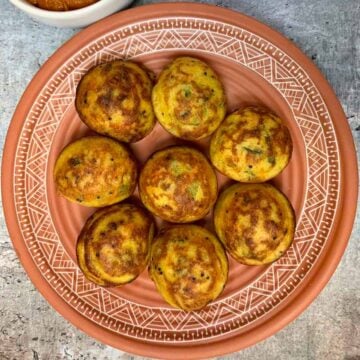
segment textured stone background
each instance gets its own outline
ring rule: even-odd
[[[347,116],[356,144],[360,146],[360,0],[226,0],[220,1],[210,0],[205,2],[235,9],[252,16],[278,30],[297,44],[318,66],[332,85],[340,100]],[[141,359],[123,353],[94,340],[75,328],[54,311],[35,289],[19,263],[8,236],[2,212],[0,210],[0,359]],[[338,269],[325,289],[311,306],[295,321],[274,336],[240,353],[227,356],[222,359],[304,359],[351,360],[360,359],[360,229],[358,215],[349,245]],[[27,84],[43,63],[57,48],[79,30],[73,29],[57,29],[37,23],[16,9],[7,0],[0,0],[0,144],[2,149],[8,125],[16,105]],[[134,2],[134,6],[157,1],[140,0]]]

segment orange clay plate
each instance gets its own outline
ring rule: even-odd
[[[10,126],[3,157],[2,188],[7,225],[16,251],[31,280],[53,307],[76,326],[104,343],[129,352],[153,357],[181,359],[204,358],[240,350],[273,334],[299,315],[320,292],[332,275],[345,249],[353,224],[357,195],[357,166],[353,142],[346,119],[339,103],[329,85],[309,59],[281,35],[255,20],[235,12],[207,5],[176,3],[144,6],[117,14],[82,31],[58,50],[47,62],[33,79],[19,103]],[[294,143],[293,156],[286,170],[273,181],[289,198],[296,212],[297,225],[294,243],[282,258],[269,266],[249,267],[230,261],[229,280],[221,297],[201,311],[188,313],[170,308],[158,294],[146,271],[134,282],[121,288],[102,288],[86,280],[76,263],[75,245],[77,237],[86,219],[93,210],[76,205],[56,196],[52,176],[54,162],[61,149],[71,141],[89,133],[75,112],[74,101],[76,85],[87,70],[96,64],[119,58],[133,59],[142,63],[157,73],[173,58],[181,55],[190,55],[205,60],[216,70],[225,86],[229,112],[246,103],[265,105],[285,119]],[[157,124],[152,133],[132,147],[141,163],[155,150],[177,142]],[[219,176],[221,187],[228,180]],[[209,217],[204,223],[211,229],[211,222]]]

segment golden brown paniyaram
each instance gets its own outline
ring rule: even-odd
[[[226,101],[224,89],[218,77],[212,68],[204,62],[198,59],[190,57],[178,57],[163,69],[155,86],[152,93],[152,101],[157,118],[163,127],[173,135],[177,137],[189,140],[197,140],[208,136],[214,132],[224,118],[226,113]]]
[[[294,211],[289,201],[284,194],[271,185],[266,183],[262,184],[242,184],[238,183],[229,187],[221,193],[216,204],[214,212],[214,222],[217,235],[231,256],[239,262],[248,265],[261,265],[270,263],[276,260],[285,253],[293,241],[295,228],[295,216]]]
[[[150,254],[150,247],[154,234],[155,226],[151,215],[143,208],[131,203],[121,203],[106,208],[100,209],[91,216],[87,221],[78,239],[77,246],[77,255],[78,263],[85,276],[91,281],[102,286],[116,286],[125,284],[134,280],[146,267],[148,263]]]
[[[193,225],[177,225],[164,230],[160,234],[154,241],[151,248],[151,260],[149,269],[149,273],[157,288],[164,300],[174,307],[187,311],[200,310],[220,295],[226,283],[228,274],[228,262],[225,251],[217,238],[209,231],[199,226]]]
[[[139,181],[139,192],[142,202],[149,211],[167,221],[181,223],[194,221],[202,218],[209,212],[216,200],[217,196],[217,180],[216,175],[211,165],[205,156],[199,151],[191,147],[185,146],[172,146],[156,152],[147,160],[140,174]]]
[[[136,186],[137,176],[137,164],[131,152],[122,144],[112,139],[101,136],[87,136],[79,139],[67,145],[61,152],[56,161],[54,169],[54,179],[58,193],[70,201],[86,206],[93,207],[100,207],[110,205],[120,201],[130,196],[133,192]]]
[[[82,78],[77,87],[75,103],[77,111],[82,121],[90,128],[98,133],[115,138],[117,140],[125,142],[137,142],[151,132],[155,124],[155,118],[152,106],[151,97],[153,82],[151,78],[152,74],[141,65],[130,61],[116,60],[111,62],[98,65],[89,70]]]
[[[280,118],[266,109],[260,107],[250,106],[238,110],[226,117],[226,118],[213,135],[211,139],[210,150],[210,158],[214,166],[221,172],[232,179],[242,182],[247,182],[254,183],[267,181],[280,173],[287,165],[290,159],[292,152],[292,140],[288,129]]]

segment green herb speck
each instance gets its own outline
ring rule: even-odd
[[[270,164],[274,166],[276,164],[276,160],[274,156],[269,156],[267,159],[267,160]]]
[[[176,160],[172,160],[170,164],[170,170],[173,175],[177,177],[178,176],[182,175],[186,170],[182,164],[178,161]]]
[[[120,187],[119,192],[122,193],[127,193],[129,190],[129,186],[130,188],[129,184],[122,184]]]
[[[194,200],[195,200],[197,194],[200,189],[201,185],[200,186],[199,182],[194,182],[187,187],[187,191],[190,197]]]
[[[190,88],[185,88],[184,91],[184,96],[187,98],[191,96],[191,92]]]
[[[260,149],[255,148],[251,148],[244,146],[243,145],[243,149],[247,151],[247,152],[255,155],[259,155],[262,154],[263,151]]]
[[[197,118],[193,118],[189,123],[189,125],[196,126],[200,125],[200,120]]]

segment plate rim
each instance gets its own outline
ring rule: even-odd
[[[161,3],[146,5],[126,10],[102,20],[79,32],[58,48],[38,71],[27,86],[19,101],[9,126],[3,150],[1,187],[5,220],[13,246],[21,263],[34,285],[52,307],[71,323],[82,331],[104,343],[127,352],[145,356],[182,359],[186,352],[187,358],[201,358],[220,355],[240,350],[256,343],[274,334],[299,316],[315,299],[330,279],[340,261],[349,240],[356,214],[358,186],[358,171],[354,176],[353,169],[357,170],[356,150],[350,128],[340,103],[328,82],[307,56],[282,34],[253,18],[236,11],[207,4],[179,2],[181,3]],[[304,283],[299,287],[303,292],[292,297],[284,309],[274,316],[243,334],[239,334],[209,342],[205,347],[203,343],[185,345],[167,345],[147,343],[114,333],[97,325],[79,313],[65,302],[44,279],[31,257],[26,256],[28,250],[23,241],[16,217],[12,216],[15,212],[15,204],[13,200],[13,174],[5,169],[14,167],[15,153],[17,142],[13,135],[20,132],[29,107],[24,105],[24,98],[35,98],[45,83],[49,80],[49,76],[42,77],[43,73],[54,74],[55,70],[73,53],[84,45],[106,33],[115,27],[133,23],[140,19],[152,19],[167,16],[175,16],[194,16],[226,23],[248,29],[273,43],[285,53],[289,53],[299,63],[318,89],[329,111],[339,145],[339,158],[353,165],[345,167],[342,160],[339,169],[342,180],[339,190],[339,200],[340,206],[335,217],[337,224],[334,224],[329,237],[335,237],[337,232],[341,232],[341,242],[331,242],[327,254],[332,248],[336,248],[335,256],[321,256]],[[341,211],[346,206],[346,219]],[[342,220],[341,230],[337,225]],[[345,198],[351,200],[344,205]],[[189,357],[188,350],[190,346],[192,350]],[[348,192],[344,196],[344,187]],[[316,278],[316,283],[312,282]]]

